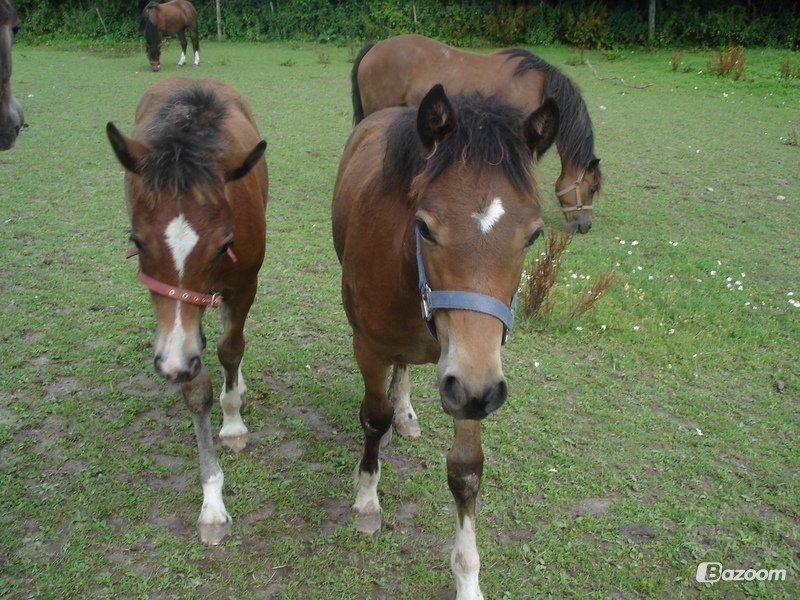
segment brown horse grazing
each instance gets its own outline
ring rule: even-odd
[[[11,47],[14,39],[20,28],[20,22],[15,10],[8,0],[0,0],[0,150],[8,150],[13,146],[18,135],[24,124],[24,118],[21,104],[12,96],[10,80],[12,71],[12,64]]]
[[[183,66],[186,61],[186,53],[187,47],[186,34],[187,30],[190,35],[194,52],[194,65],[198,66],[200,61],[199,50],[199,43],[196,8],[187,0],[173,0],[161,4],[152,1],[147,4],[142,13],[140,25],[146,39],[148,56],[151,70],[157,72],[160,68],[160,55],[162,38],[166,35],[177,35],[181,45],[181,55],[177,66]]]
[[[216,544],[227,534],[231,521],[222,499],[223,475],[213,450],[210,416],[212,401],[212,382],[200,359],[206,343],[201,324],[205,308],[219,306],[223,329],[217,352],[226,376],[220,399],[224,418],[219,437],[224,444],[241,449],[246,441],[247,429],[239,414],[245,387],[240,366],[244,348],[243,325],[256,294],[257,277],[265,252],[265,213],[268,185],[267,168],[263,156],[265,147],[245,99],[233,88],[210,79],[167,78],[149,88],[137,107],[133,138],[127,138],[110,122],[106,130],[113,150],[126,171],[124,188],[135,248],[129,254],[139,254],[139,281],[148,288],[158,327],[154,342],[155,368],[164,378],[180,384],[186,405],[192,414],[199,452],[203,503],[197,526],[203,543]]]
[[[513,307],[527,249],[542,232],[537,190],[531,171],[532,162],[551,145],[558,129],[558,106],[550,99],[530,115],[496,98],[478,94],[450,100],[438,84],[423,97],[419,108],[390,108],[375,113],[355,127],[341,158],[333,199],[333,238],[342,269],[342,300],[352,330],[355,357],[366,388],[360,414],[365,440],[363,455],[356,469],[356,499],[353,507],[358,529],[371,534],[380,527],[380,506],[376,488],[380,477],[379,448],[393,421],[392,395],[409,393],[406,364],[437,362],[441,406],[455,420],[455,439],[447,457],[448,483],[457,507],[457,528],[451,559],[459,599],[482,598],[478,584],[479,560],[475,539],[475,506],[482,473],[481,419],[502,406],[508,391],[499,353],[513,319]],[[395,371],[387,392],[387,377],[392,366]]]
[[[579,90],[569,78],[544,60],[524,50],[505,50],[488,55],[467,52],[419,35],[401,35],[364,47],[356,59],[352,74],[354,120],[357,124],[364,116],[387,107],[417,105],[432,85],[440,81],[451,94],[461,94],[475,91],[497,95],[526,112],[535,110],[548,98],[556,99],[561,117],[561,125],[556,138],[556,145],[561,157],[562,171],[554,187],[566,219],[573,231],[585,233],[591,229],[593,200],[600,188],[602,180],[598,159],[594,154],[594,138],[591,120]]]

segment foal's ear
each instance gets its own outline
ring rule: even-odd
[[[560,121],[559,110],[556,101],[552,98],[547,98],[542,105],[527,118],[523,126],[525,138],[528,146],[535,158],[541,157],[554,141],[558,130]]]
[[[588,164],[586,168],[587,172],[590,172],[596,169],[600,162],[600,158],[593,158]]]
[[[267,146],[266,141],[262,140],[252,150],[237,150],[229,153],[223,158],[222,163],[224,171],[224,177],[226,182],[237,180],[245,176],[257,163],[262,158]]]
[[[135,174],[140,174],[142,163],[148,152],[147,147],[139,141],[129,138],[123,135],[112,122],[108,122],[106,130],[109,141],[116,156],[125,169]]]
[[[432,148],[434,144],[440,141],[456,128],[457,124],[456,112],[446,95],[442,84],[436,84],[430,89],[421,102],[417,114],[417,129],[421,140],[426,148]]]

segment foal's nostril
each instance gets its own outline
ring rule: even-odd
[[[189,361],[188,375],[188,379],[192,379],[198,375],[202,365],[201,360],[199,356],[193,356]]]
[[[440,385],[440,391],[442,402],[446,411],[451,413],[460,411],[467,401],[467,396],[466,391],[461,381],[455,375],[449,375],[444,378]]]
[[[155,355],[153,363],[154,363],[154,367],[156,371],[158,374],[162,374],[161,369],[161,365],[162,359],[161,355]]]
[[[503,379],[492,385],[486,389],[480,401],[481,407],[487,415],[494,411],[504,404],[507,398],[507,382]]]

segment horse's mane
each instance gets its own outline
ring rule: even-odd
[[[157,2],[149,2],[142,11],[140,22],[140,30],[144,33],[147,45],[148,56],[152,58],[156,57],[158,46],[158,30],[156,24],[152,21],[150,13],[153,9],[157,10],[159,5]]]
[[[519,77],[531,70],[545,72],[545,81],[542,100],[551,97],[557,102],[560,116],[560,124],[556,139],[556,145],[562,157],[578,167],[585,167],[594,157],[594,138],[591,120],[585,103],[576,84],[559,70],[543,59],[523,49],[510,49],[500,52],[508,56],[508,59],[517,58],[521,59],[516,67],[514,75]]]
[[[228,111],[226,103],[210,88],[200,83],[194,83],[189,87],[181,90],[164,99],[145,132],[144,142],[149,148],[141,173],[143,181],[151,195],[156,196],[165,194],[174,196],[192,193],[199,201],[205,198],[205,191],[217,188],[222,182],[222,174],[218,164],[219,155],[227,149],[227,143],[222,134],[222,122]]]
[[[422,175],[426,183],[434,180],[455,163],[462,162],[481,168],[486,167],[501,169],[517,189],[529,191],[533,188],[532,161],[530,152],[522,134],[523,112],[496,97],[475,93],[467,96],[455,96],[449,98],[457,113],[457,128],[438,144],[432,152],[422,145],[416,126],[417,107],[405,108],[388,127],[386,147],[383,165],[384,177],[387,189],[402,189],[408,193],[416,176]]]

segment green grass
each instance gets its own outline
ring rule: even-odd
[[[0,158],[0,596],[202,596],[314,598],[435,598],[452,593],[448,553],[454,521],[443,461],[453,430],[438,405],[433,367],[414,368],[412,393],[424,433],[418,440],[394,439],[385,456],[381,486],[385,527],[376,539],[361,537],[350,526],[351,474],[362,442],[356,416],[363,387],[350,351],[350,331],[340,304],[338,264],[331,243],[329,209],[338,159],[350,128],[349,64],[345,49],[299,45],[204,44],[203,65],[180,74],[218,77],[246,94],[269,146],[270,186],[268,253],[256,306],[250,316],[244,370],[250,390],[246,422],[254,434],[249,450],[239,455],[220,450],[233,534],[220,548],[202,548],[193,531],[201,500],[191,422],[181,403],[152,372],[149,339],[153,319],[146,294],[134,281],[135,265],[122,259],[128,240],[121,171],[105,141],[104,124],[111,119],[129,133],[135,105],[149,83],[178,72],[175,42],[165,50],[163,73],[148,73],[144,54],[17,47],[12,81],[31,125],[15,149]],[[567,66],[568,48],[539,49],[580,83],[593,118],[606,181],[591,234],[575,238],[569,248],[550,318],[522,321],[503,353],[511,398],[485,425],[486,466],[477,525],[486,598],[798,596],[800,380],[800,312],[786,294],[800,300],[800,149],[779,142],[791,128],[800,128],[800,82],[779,82],[776,73],[784,52],[752,49],[743,80],[734,82],[704,74],[707,54],[686,52],[690,73],[671,72],[667,52],[587,55],[601,74],[654,85],[640,90],[595,78],[585,66]],[[718,583],[713,589],[693,582],[699,561],[720,561],[727,567],[788,568],[786,583]],[[568,317],[570,304],[601,272],[617,266],[620,283],[580,320]],[[540,168],[549,227],[564,226],[551,189],[559,164],[551,151]],[[606,499],[600,514],[577,516],[588,499]],[[220,329],[209,315],[211,339]]]

